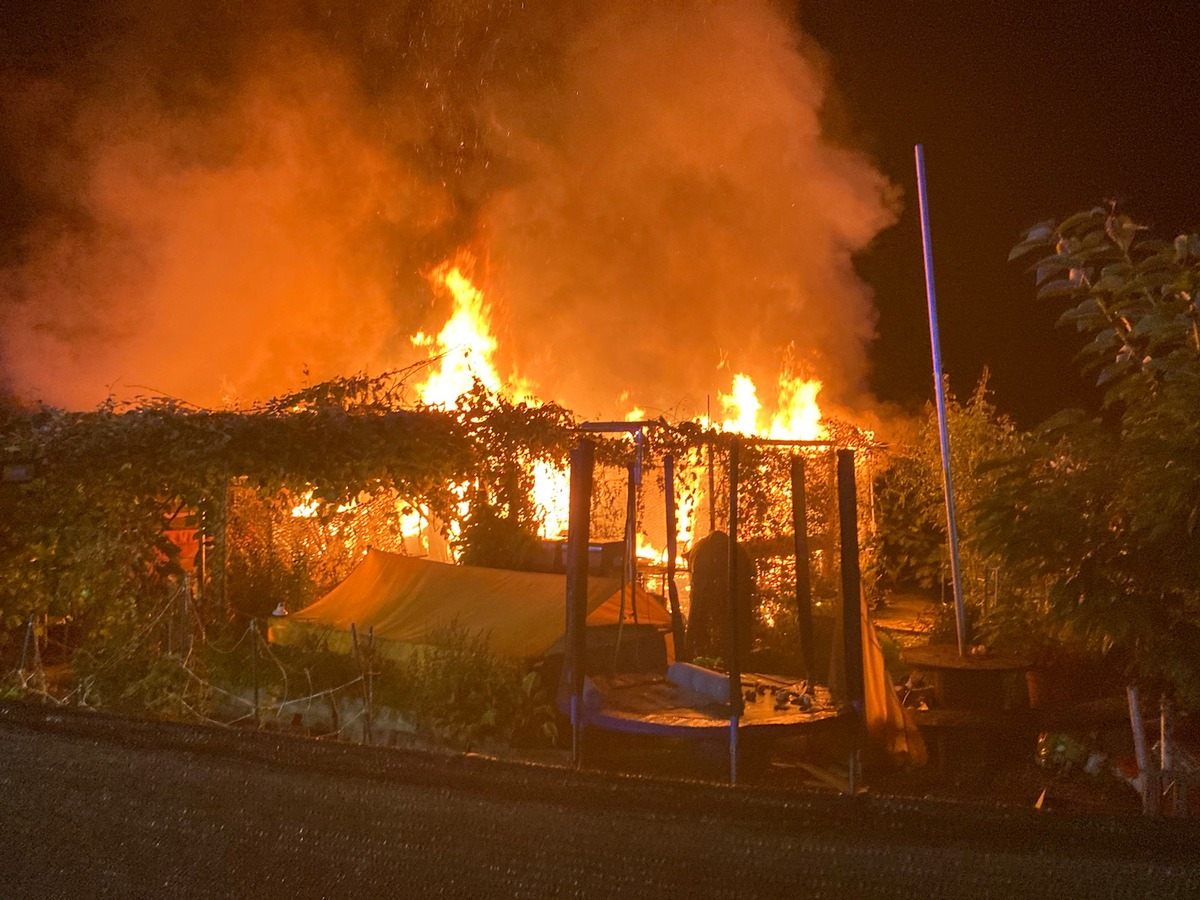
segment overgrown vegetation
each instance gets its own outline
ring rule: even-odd
[[[889,452],[888,467],[875,480],[876,530],[869,544],[867,579],[875,591],[918,590],[940,595],[948,591],[950,570],[941,455],[936,410],[928,403],[910,438],[897,442]],[[948,426],[951,436],[951,465],[953,473],[965,599],[982,613],[997,594],[998,559],[989,556],[979,545],[978,517],[982,501],[991,494],[998,476],[988,464],[1021,453],[1025,436],[991,403],[986,372],[965,404],[948,392],[946,405]]]
[[[985,519],[1001,476],[998,466],[1026,452],[1031,439],[992,403],[986,371],[965,403],[948,391],[946,406],[954,482],[961,570],[968,641],[1020,654],[1041,665],[1069,652],[1061,628],[1045,616],[1047,581],[1045,573],[1015,573],[995,546],[985,543]],[[865,575],[871,595],[877,599],[891,592],[915,591],[943,600],[930,640],[952,644],[957,640],[942,467],[936,410],[928,403],[910,436],[894,444],[886,469],[875,480],[876,530],[867,545]]]
[[[186,717],[208,717],[220,702],[205,685],[220,683],[221,632],[231,615],[265,615],[281,603],[296,609],[343,579],[369,545],[401,551],[400,513],[418,511],[431,531],[472,534],[473,550],[487,551],[488,537],[469,527],[494,514],[528,534],[534,517],[528,501],[527,467],[534,458],[561,463],[569,437],[570,415],[558,407],[517,405],[477,387],[453,412],[403,405],[406,371],[382,376],[335,379],[247,410],[214,412],[163,399],[104,405],[93,413],[0,408],[4,482],[0,489],[0,653],[8,671],[16,670],[33,634],[35,651],[54,630],[77,679],[70,700],[127,710]],[[202,552],[185,560],[164,531],[169,520],[182,511],[199,520]],[[261,679],[271,680],[265,659]]]
[[[979,517],[984,545],[1002,558],[1015,577],[1048,581],[1044,613],[1051,626],[1065,630],[1077,643],[1130,660],[1130,677],[1172,692],[1194,709],[1200,705],[1200,424],[1200,235],[1183,235],[1168,243],[1149,238],[1144,228],[1110,208],[1099,208],[1031,229],[1012,257],[1031,261],[1042,299],[1067,306],[1060,323],[1074,328],[1089,341],[1079,357],[1084,370],[1096,378],[1104,398],[1098,415],[1068,409],[1042,425],[1030,447],[1003,467]]]
[[[489,649],[486,635],[472,634],[456,621],[437,625],[428,636],[428,643],[396,666],[396,705],[420,730],[458,748],[471,748],[491,740],[516,746],[547,745],[556,739],[555,713],[537,671],[524,669],[520,664],[495,656]]]
[[[989,403],[984,381],[965,405],[951,398],[948,407],[966,601],[975,640],[1018,651],[1044,662],[1085,660],[1096,680],[1128,679],[1168,691],[1195,709],[1200,701],[1200,366],[1200,236],[1182,236],[1169,243],[1152,240],[1141,227],[1111,208],[1099,208],[1031,229],[1011,256],[1031,262],[1041,299],[1066,306],[1059,324],[1075,328],[1088,341],[1079,357],[1084,372],[1096,378],[1104,399],[1098,413],[1066,409],[1030,434],[1021,434]],[[895,448],[889,469],[877,481],[878,530],[871,573],[881,587],[938,590],[948,579],[945,521],[935,415],[928,409],[913,440]]]

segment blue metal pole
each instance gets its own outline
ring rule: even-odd
[[[955,605],[957,641],[960,655],[966,655],[966,631],[961,572],[946,411],[945,383],[943,375],[936,304],[923,146],[917,143],[915,151],[924,256],[924,264],[935,386],[935,390],[943,473],[943,481],[951,561],[952,582]]]

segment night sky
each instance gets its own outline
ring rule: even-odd
[[[1036,303],[1032,277],[1006,258],[1026,227],[1112,200],[1163,238],[1200,227],[1194,176],[1200,169],[1196,50],[1200,45],[1200,19],[1192,2],[1033,3],[901,2],[800,2],[795,19],[824,55],[833,87],[822,114],[826,135],[843,146],[861,150],[902,193],[900,218],[856,256],[857,271],[875,293],[877,339],[868,347],[869,385],[875,396],[904,410],[917,409],[932,393],[913,145],[925,144],[943,351],[953,391],[965,397],[987,365],[997,404],[1027,427],[1064,405],[1090,402],[1091,392],[1072,361],[1081,341],[1054,325],[1060,310]],[[121,18],[96,14],[92,3],[23,3],[0,32],[0,72],[68,71],[73,60],[119,39]],[[13,264],[38,202],[0,160],[0,263]],[[193,64],[212,74],[226,67],[221,44]],[[72,75],[77,89],[87,89],[87,71]],[[179,38],[201,48],[208,35]],[[454,3],[458,15],[472,14],[469,4]],[[552,42],[557,24],[537,39]],[[349,42],[354,29],[339,26]]]
[[[925,145],[940,326],[945,368],[956,394],[967,395],[986,364],[998,405],[1028,427],[1064,405],[1086,404],[1093,398],[1072,360],[1081,343],[1075,334],[1053,327],[1059,311],[1035,300],[1032,276],[1005,260],[1025,228],[1112,200],[1163,239],[1200,228],[1195,179],[1200,170],[1200,85],[1195,54],[1200,42],[1200,15],[1192,2],[1098,3],[954,3],[940,2],[803,3],[800,21],[827,53],[841,101],[833,116],[848,138],[867,149],[905,194],[902,218],[859,259],[859,270],[875,289],[879,318],[872,379],[878,395],[905,404],[932,394],[913,144]]]

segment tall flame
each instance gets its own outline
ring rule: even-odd
[[[501,380],[491,359],[498,344],[491,331],[490,315],[482,291],[473,284],[459,265],[446,261],[435,268],[428,276],[432,285],[449,293],[453,301],[453,313],[435,338],[420,332],[412,338],[414,346],[432,349],[439,361],[439,366],[419,388],[420,399],[427,404],[453,408],[460,396],[471,389],[476,378],[492,391],[500,390]]]
[[[439,365],[418,388],[421,401],[427,404],[452,409],[457,408],[459,398],[471,389],[476,379],[491,391],[503,393],[518,402],[538,403],[527,382],[519,378],[502,379],[492,359],[498,343],[492,332],[489,305],[483,292],[463,270],[471,268],[471,260],[463,254],[457,262],[445,261],[429,273],[428,278],[435,289],[448,292],[453,302],[452,314],[435,338],[420,332],[412,338],[414,346],[431,349]],[[546,537],[557,537],[566,530],[569,501],[568,493],[569,477],[565,470],[541,459],[532,463],[529,473],[533,481],[532,499],[539,522],[539,533]],[[468,511],[465,502],[460,504],[459,513],[464,516]],[[465,495],[465,486],[461,486],[460,495]]]
[[[779,404],[769,430],[769,437],[805,440],[817,440],[827,437],[827,432],[821,422],[821,412],[816,399],[822,387],[821,381],[803,379],[781,373],[779,380]]]
[[[821,412],[817,399],[822,387],[820,380],[807,379],[795,374],[789,353],[778,379],[778,392],[774,412],[767,417],[753,377],[743,372],[734,373],[729,393],[722,392],[718,395],[725,414],[716,428],[722,431],[781,440],[806,441],[827,439],[828,433],[821,420]],[[676,488],[677,528],[681,554],[695,539],[695,517],[707,492],[701,480],[678,479]],[[665,561],[665,552],[654,548],[643,536],[639,536],[639,555],[646,559]],[[683,468],[701,469],[705,465],[701,453],[694,453],[684,464]],[[715,426],[709,417],[699,417],[698,421],[707,429]]]
[[[720,393],[719,397],[728,415],[720,429],[749,435],[758,434],[758,415],[761,408],[761,403],[758,398],[756,385],[751,377],[743,373],[735,373],[730,394]]]
[[[734,374],[731,392],[718,394],[727,414],[720,426],[722,431],[787,440],[820,440],[828,436],[821,422],[821,412],[816,399],[823,385],[820,381],[807,379],[791,374],[786,368],[779,376],[777,409],[768,422],[760,423],[760,414],[763,408],[753,378],[743,373]]]

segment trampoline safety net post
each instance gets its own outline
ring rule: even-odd
[[[739,439],[735,437],[730,440],[729,455],[729,466],[728,577],[727,599],[729,620],[728,635],[728,679],[730,714],[730,735],[729,756],[731,785],[737,785],[739,721],[742,711],[742,695],[739,650],[741,637],[739,633],[738,558],[737,528],[738,508],[738,475]]]
[[[570,454],[570,483],[568,533],[566,556],[566,609],[567,659],[570,693],[570,714],[572,733],[572,761],[577,768],[580,764],[582,749],[583,701],[586,657],[586,631],[588,581],[588,552],[590,537],[590,512],[593,481],[595,444],[584,438]]]
[[[840,533],[842,608],[842,617],[844,638],[845,680],[847,699],[853,711],[855,736],[849,762],[849,781],[851,794],[856,793],[860,763],[860,751],[864,728],[865,688],[862,651],[861,580],[859,553],[857,503],[855,471],[855,452],[850,449],[837,450],[837,487]]]

